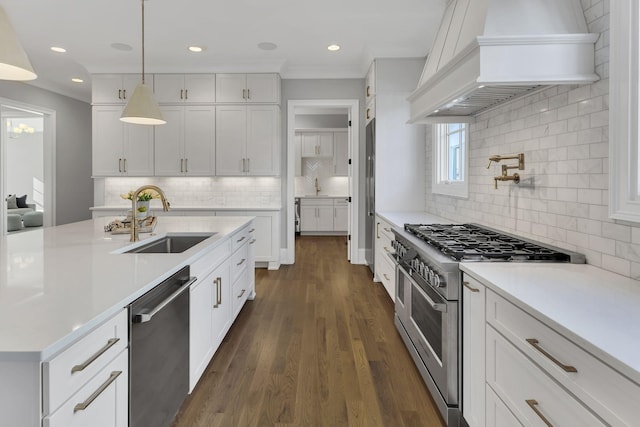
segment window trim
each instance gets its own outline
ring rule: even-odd
[[[437,123],[432,125],[432,151],[433,155],[432,174],[432,193],[450,196],[464,199],[468,198],[469,177],[468,173],[469,167],[469,151],[468,147],[469,143],[469,124],[461,121],[458,124],[465,127],[465,136],[462,149],[463,167],[463,180],[454,182],[446,181],[439,181],[439,171],[442,160],[440,149],[443,142],[438,140],[439,128],[442,126],[447,126],[453,123]]]
[[[640,75],[638,62],[640,45],[639,32],[640,17],[637,2],[630,0],[618,0],[611,2],[610,15],[610,77],[609,174],[610,184],[609,217],[614,219],[640,223],[640,199],[638,195],[638,143],[639,81]]]

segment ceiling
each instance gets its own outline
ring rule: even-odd
[[[283,78],[363,78],[372,58],[411,57],[424,57],[433,43],[447,0],[329,0],[319,1],[289,0],[145,0],[145,71],[150,73],[245,72],[279,72]],[[86,101],[90,100],[90,73],[117,73],[141,72],[141,8],[139,0],[0,0],[13,24],[38,76],[31,84]],[[257,45],[263,42],[275,43],[275,50],[261,50]],[[110,46],[116,42],[133,47],[130,51],[117,50]],[[197,54],[187,51],[189,45],[205,46],[205,50]],[[326,47],[334,42],[342,47],[338,52],[329,52]],[[68,50],[63,54],[51,52],[50,46],[59,46]],[[84,79],[84,83],[71,83],[72,76]]]

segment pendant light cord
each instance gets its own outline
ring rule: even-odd
[[[142,18],[142,84],[145,84],[145,60],[144,62],[145,54],[145,17],[144,0],[141,0]]]

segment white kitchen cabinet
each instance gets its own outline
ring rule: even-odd
[[[221,103],[280,103],[280,76],[277,74],[216,74],[216,102]]]
[[[301,132],[301,157],[333,157],[333,144],[334,146],[333,132]]]
[[[487,384],[486,389],[486,427],[503,427],[507,426],[512,427],[522,427],[522,424],[518,420],[502,401],[498,398],[493,390]],[[475,427],[473,424],[469,423],[469,427]]]
[[[348,132],[333,132],[333,141],[334,145],[333,154],[334,176],[348,176],[349,147],[348,140]]]
[[[92,168],[94,177],[125,176],[154,176],[154,152],[153,127],[123,123],[120,119],[123,107],[119,105],[97,106],[92,108]]]
[[[155,176],[213,176],[215,171],[214,167],[215,141],[215,108],[211,106],[162,106],[161,110],[168,123],[155,129]]]
[[[343,198],[305,198],[301,198],[300,207],[301,233],[309,235],[317,234],[326,235],[339,235],[344,234],[348,229],[348,202]]]
[[[254,262],[261,265],[266,263],[269,269],[279,269],[280,233],[280,215],[279,211],[259,211],[255,210],[249,211],[216,211],[216,216],[254,216],[253,229],[252,236],[249,241],[256,240],[252,244],[253,250],[252,255]]]
[[[486,287],[469,275],[464,275],[462,291],[462,414],[470,427],[485,427],[485,422],[485,301]]]
[[[215,103],[215,74],[154,74],[154,93],[157,102],[161,104],[206,103]]]
[[[347,199],[334,199],[334,212],[333,231],[347,232],[348,228],[348,203]]]
[[[128,420],[129,389],[128,351],[124,350],[111,362],[91,379],[76,393],[58,409],[53,413],[45,417],[42,423],[43,427],[76,427],[95,426],[128,427]]]
[[[216,176],[276,176],[280,174],[280,108],[274,105],[248,106],[216,106]]]
[[[126,104],[132,95],[135,88],[138,84],[142,82],[142,78],[141,74],[94,74],[92,77],[92,105],[103,104]],[[153,88],[154,82],[152,74],[145,74],[145,84]]]
[[[379,216],[375,217],[375,236],[374,273],[374,280],[382,283],[390,297],[392,301],[395,301],[396,287],[395,268],[388,254],[394,253],[390,242],[395,238],[392,232],[391,225],[385,220]]]

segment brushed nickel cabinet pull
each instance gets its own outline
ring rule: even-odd
[[[376,227],[376,238],[379,239],[380,239],[379,232],[380,222],[377,222]]]
[[[222,301],[221,300],[221,278],[219,277],[212,282],[216,285],[216,304],[212,307],[217,309],[220,305]]]
[[[181,89],[180,92],[180,98],[181,100],[184,99],[183,96],[183,91],[185,90]]]
[[[245,294],[246,290],[244,289],[243,289],[240,294],[239,294],[237,298],[239,299]]]
[[[185,100],[188,100],[188,89],[185,89]]]
[[[184,172],[183,167],[184,158],[183,160],[181,157],[180,162],[180,171],[181,173]]]
[[[250,89],[247,89],[247,99],[250,99]]]
[[[127,171],[127,160],[125,157],[123,160],[123,172],[126,173]]]
[[[390,249],[388,247],[384,247],[382,248],[386,251],[384,252],[390,253]]]
[[[384,278],[388,281],[390,280],[390,279],[386,273],[383,273]]]
[[[126,89],[123,89],[122,92],[123,94],[123,98],[121,98],[126,100],[127,98],[126,93]]]
[[[577,369],[573,366],[564,364],[557,359],[541,347],[538,340],[534,338],[529,338],[525,340],[529,343],[529,344],[546,357],[559,367],[563,369],[566,372],[571,372],[578,373]]]
[[[246,237],[247,236],[242,236],[241,238],[237,240],[237,243],[239,243],[245,239]]]
[[[246,172],[246,160],[244,157],[242,160],[243,163],[242,172]]]
[[[122,158],[119,158],[118,161],[119,166],[118,169],[119,167],[119,172],[122,173]]]
[[[120,340],[119,338],[112,338],[108,340],[106,345],[100,349],[93,355],[91,357],[81,364],[73,366],[71,370],[71,373],[79,372],[85,369],[102,355],[106,352]]]
[[[463,282],[463,285],[472,292],[476,293],[479,292],[480,292],[480,290],[471,286],[470,286],[469,282],[465,282],[467,281]]]
[[[83,402],[78,404],[74,408],[74,413],[85,410],[105,389],[109,387],[109,385],[115,381],[122,372],[123,371],[113,371],[110,375],[106,382],[104,383],[93,393]]]
[[[183,172],[188,173],[188,158],[186,158],[184,159],[185,163],[185,171]]]
[[[539,403],[534,399],[527,399],[529,400],[524,400],[535,413],[545,424],[548,427],[553,427],[553,423],[552,425],[548,420],[541,412],[538,408]]]
[[[120,88],[118,91],[118,97],[119,99],[123,99],[122,96],[122,91]]]
[[[366,89],[366,95],[367,97],[371,96],[370,90],[370,86],[367,86]]]
[[[242,98],[245,99],[246,99],[246,89],[243,89],[243,93]]]
[[[390,232],[392,231],[388,228],[386,227],[382,228],[385,230],[383,231]]]
[[[253,245],[256,241],[256,239],[252,239],[249,243],[251,245]]]
[[[255,232],[255,228],[251,228],[253,229],[249,230],[249,233],[251,233]]]
[[[246,172],[249,173],[250,171],[250,158],[247,158],[247,168]]]
[[[237,263],[237,266],[239,266],[243,264],[246,260],[244,257],[240,262]]]
[[[369,119],[370,117],[370,108],[367,108],[366,113],[366,119]]]

